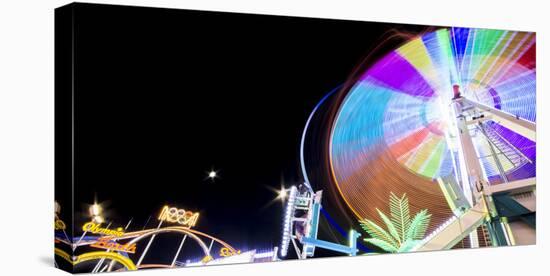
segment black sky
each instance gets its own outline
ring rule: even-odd
[[[280,202],[264,207],[277,196],[268,187],[279,188],[282,181],[288,185],[300,183],[299,146],[301,133],[309,113],[324,95],[347,79],[351,72],[372,49],[382,41],[390,29],[417,30],[421,27],[361,22],[175,10],[93,5],[77,5],[75,11],[75,200],[76,228],[89,218],[82,214],[86,205],[93,202],[94,196],[107,207],[109,220],[116,225],[125,225],[130,218],[134,218],[132,229],[141,229],[150,215],[156,216],[165,203],[201,213],[197,229],[218,237],[239,248],[266,248],[278,245],[280,241],[282,210]],[[217,169],[220,177],[213,182],[204,178],[210,169]]]

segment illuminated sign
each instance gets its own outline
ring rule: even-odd
[[[201,260],[202,263],[207,263],[211,261],[212,259],[213,261],[213,257],[209,255],[206,256],[202,259]]]
[[[80,263],[92,260],[105,259],[110,259],[116,261],[121,264],[129,270],[137,270],[136,266],[131,259],[120,254],[119,253],[111,252],[100,251],[84,253],[84,254],[77,256],[74,261],[72,256],[62,250],[58,248],[54,248],[55,254],[73,265],[76,265]]]
[[[123,228],[119,227],[120,228],[114,229],[102,228],[100,224],[92,222],[87,222],[89,223],[84,224],[82,228],[83,231],[88,232],[95,234],[101,234],[109,236],[114,236],[118,237],[123,236],[124,232]]]
[[[241,253],[241,251],[239,250],[235,252],[235,251],[226,247],[224,247],[220,249],[219,255],[222,257],[227,257],[237,255]]]
[[[164,206],[157,220],[180,224],[185,226],[192,227],[196,225],[200,213],[194,213],[190,211],[187,211],[183,209],[178,209],[174,207]]]
[[[131,253],[135,253],[136,249],[136,245],[134,244],[120,244],[111,240],[107,238],[100,238],[97,242],[90,245],[92,247],[111,250],[115,251]]]
[[[66,226],[64,222],[60,219],[56,219],[54,223],[55,230],[65,230],[66,228]]]

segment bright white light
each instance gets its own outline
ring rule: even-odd
[[[219,177],[218,173],[219,172],[213,169],[211,169],[208,173],[207,171],[207,175],[206,179],[209,179],[213,181],[217,178]]]
[[[99,216],[101,214],[102,210],[101,206],[99,204],[95,203],[92,205],[91,205],[89,210],[92,217],[95,216]]]
[[[102,224],[104,222],[104,218],[102,216],[96,215],[97,216],[93,216],[92,221],[97,224]]]
[[[263,258],[273,257],[274,253],[273,251],[267,251],[269,252],[258,253],[254,255],[255,260],[256,259]]]
[[[55,202],[54,208],[55,207],[54,211],[57,215],[58,213],[59,215],[61,208],[60,204],[56,201]]]
[[[215,171],[210,171],[208,175],[208,177],[212,179],[216,178],[217,174],[217,172]]]
[[[281,244],[281,256],[284,257],[287,255],[289,245],[292,232],[292,216],[294,215],[295,205],[295,200],[297,192],[296,186],[292,186],[289,191],[288,199],[283,224],[283,232]],[[286,190],[285,192],[285,198],[286,196]]]
[[[286,191],[285,187],[281,187],[281,189],[282,190],[278,191],[278,197],[276,198],[283,200],[287,197],[287,189]]]

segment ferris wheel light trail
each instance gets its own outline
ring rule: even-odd
[[[434,215],[432,219],[434,225],[445,222],[452,214],[436,182],[438,178],[448,179],[457,177],[463,169],[456,160],[460,148],[449,111],[453,94],[453,86],[457,85],[461,88],[463,98],[536,124],[536,100],[535,33],[524,32],[463,28],[443,28],[414,38],[382,57],[363,73],[349,90],[340,106],[332,127],[329,145],[329,159],[333,179],[342,198],[358,218],[367,218],[378,221],[375,208],[382,206],[390,191],[401,194],[406,193],[410,199],[412,209],[428,208]],[[536,143],[495,119],[485,122],[492,140],[520,152],[515,158],[508,158],[503,154],[492,155],[491,145],[483,135],[474,133],[472,137],[485,177],[489,183],[499,183],[505,179],[516,180],[535,176],[536,153]],[[533,160],[533,163],[514,160]]]

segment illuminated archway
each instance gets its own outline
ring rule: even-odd
[[[194,234],[198,236],[213,240],[218,243],[222,245],[223,247],[228,248],[231,252],[236,254],[238,251],[226,242],[222,240],[202,232],[188,228],[179,226],[172,226],[170,227],[163,228],[157,230],[166,229],[170,229],[172,231],[162,231],[165,232],[170,232],[189,233]],[[158,231],[155,229],[148,229],[146,230],[137,231],[133,232],[129,232],[120,237],[113,237],[112,240],[119,240],[132,238],[142,236],[147,234],[147,235],[153,231]],[[175,231],[175,229],[179,231]]]
[[[128,270],[138,270],[132,260],[119,254],[114,252],[98,251],[85,253],[76,257],[76,260],[72,260],[70,255],[60,249],[55,248],[55,254],[67,261],[73,265],[76,265],[80,263],[92,260],[101,259],[106,259],[113,260],[121,264]]]
[[[172,232],[181,233],[187,235],[198,243],[202,250],[203,250],[205,257],[210,256],[210,252],[208,248],[204,242],[194,233],[190,231],[190,229],[184,227],[180,227],[174,226],[176,227],[169,227],[157,229],[149,230],[142,234],[134,238],[127,243],[129,245],[134,244],[143,239],[150,236],[162,233],[168,233]]]

